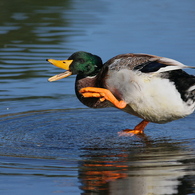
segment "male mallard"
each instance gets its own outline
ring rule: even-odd
[[[195,68],[187,66],[173,59],[146,54],[124,54],[115,56],[103,64],[101,58],[90,53],[81,51],[73,54],[66,60],[58,60],[48,59],[49,62],[56,66],[67,70],[67,71],[49,78],[49,81],[54,81],[68,76],[72,74],[77,74],[75,85],[76,94],[79,100],[88,107],[95,108],[101,108],[114,106],[130,114],[134,115],[143,119],[133,130],[128,129],[124,131],[136,134],[143,133],[144,128],[149,122],[158,123],[166,123],[186,116],[192,113],[195,109],[195,76],[188,74],[180,69],[189,68]]]

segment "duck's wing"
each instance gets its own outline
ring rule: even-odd
[[[163,72],[180,69],[189,68],[195,68],[195,67],[186,66],[178,61],[168,58],[162,57],[146,54],[135,54],[129,53],[131,54],[125,54],[116,56],[105,63],[109,70],[113,70],[130,69],[135,71],[139,71],[143,73],[158,73]]]

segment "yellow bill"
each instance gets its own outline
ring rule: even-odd
[[[66,70],[67,70],[66,72],[62,73],[59,74],[49,78],[48,81],[53,82],[51,81],[55,81],[69,76],[73,73],[70,71],[69,72],[69,68],[70,64],[74,61],[72,60],[60,60],[48,59],[46,60],[55,66]]]

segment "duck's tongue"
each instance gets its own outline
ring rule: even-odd
[[[70,64],[74,61],[72,60],[60,60],[48,59],[45,61],[48,61],[52,64],[60,68],[67,70],[67,71],[51,77],[47,80],[51,82],[54,81],[70,76],[72,73],[69,69]]]

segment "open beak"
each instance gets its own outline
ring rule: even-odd
[[[54,65],[55,66],[56,66],[63,69],[68,70],[64,72],[54,76],[51,77],[47,80],[51,82],[54,81],[70,76],[72,73],[69,69],[70,65],[73,61],[74,60],[60,60],[49,59],[45,60],[47,61]]]

